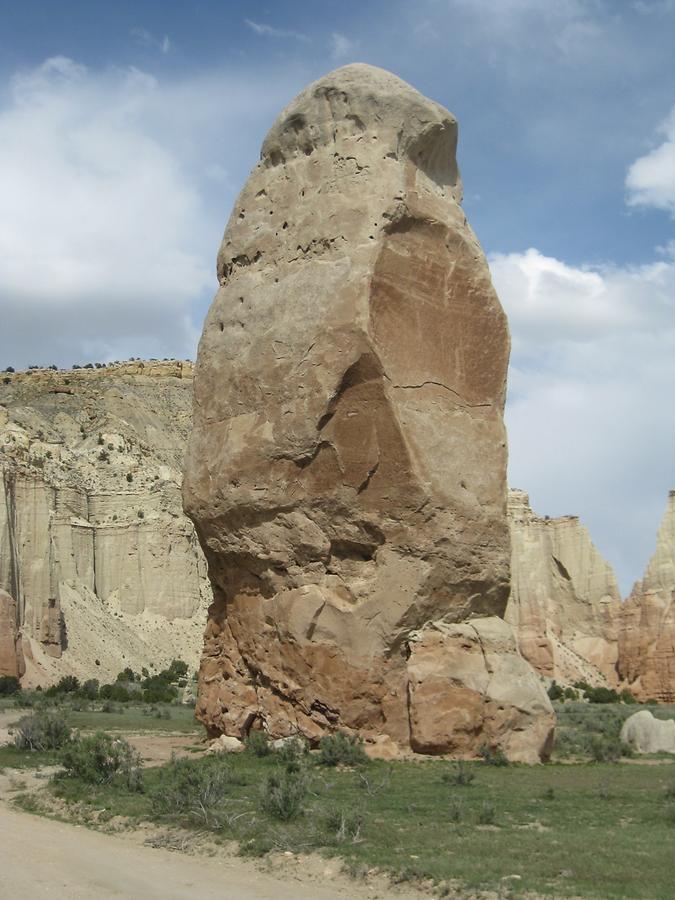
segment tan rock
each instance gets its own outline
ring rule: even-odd
[[[0,676],[8,676],[20,679],[24,675],[25,668],[20,631],[20,625],[19,612],[16,601],[5,591],[0,588]]]
[[[619,675],[638,700],[652,699],[668,703],[675,702],[675,493],[671,490],[666,511],[658,532],[656,550],[649,562],[642,581],[636,584],[621,613],[619,644]]]
[[[13,375],[11,384],[0,386],[3,413],[0,417],[0,587],[15,594],[27,671],[22,682],[27,685],[48,684],[65,674],[110,681],[122,668],[160,667],[180,656],[196,669],[210,595],[204,560],[191,522],[183,515],[180,494],[182,459],[191,419],[191,363],[138,360],[105,368],[67,372],[37,370]],[[5,625],[1,625],[0,640],[13,640]]]
[[[245,748],[243,742],[237,738],[225,735],[221,735],[210,742],[206,752],[210,754],[233,753],[242,752]]]
[[[506,441],[502,417],[509,346],[507,325],[480,248],[459,205],[461,187],[455,159],[457,123],[447,111],[389,73],[362,64],[342,68],[309,86],[281,113],[264,142],[261,159],[235,204],[217,259],[220,287],[204,325],[195,377],[195,420],[186,463],[184,502],[206,552],[214,593],[201,668],[198,715],[211,731],[241,736],[258,720],[274,738],[300,732],[312,741],[336,727],[360,732],[370,739],[384,734],[404,748],[410,745],[408,656],[413,632],[436,620],[459,623],[470,616],[503,615],[508,593],[509,538],[505,515]],[[446,713],[451,686],[446,682],[430,703]],[[444,736],[433,738],[434,752],[453,745],[451,721]],[[446,661],[437,659],[443,681]]]
[[[675,753],[675,719],[662,720],[655,718],[649,710],[640,710],[625,721],[622,727],[620,737],[622,741],[628,744],[639,753],[655,753],[662,752]]]
[[[451,753],[458,756],[473,756],[476,751],[476,735],[487,747],[501,749],[510,760],[531,763],[548,758],[553,744],[555,717],[551,704],[531,666],[518,653],[512,630],[501,618],[474,618],[462,624],[434,623],[410,639],[409,677],[411,745],[415,751],[425,753]]]
[[[613,571],[592,543],[587,530],[574,515],[553,518],[537,516],[530,507],[528,495],[521,490],[510,490],[508,507],[512,546],[511,571],[511,591],[505,617],[515,630],[520,652],[541,675],[567,684],[581,680],[594,685],[617,686],[617,671],[619,618],[621,610],[620,592]]]

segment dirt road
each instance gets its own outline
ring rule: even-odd
[[[124,836],[105,834],[11,810],[1,804],[0,809],[0,895],[2,899],[99,900],[186,900],[193,897],[203,900],[335,900],[339,898],[371,898],[382,895],[340,877],[325,877],[325,883],[300,881],[287,872],[274,875],[260,871],[255,865],[235,857],[193,857],[177,852],[143,846]]]

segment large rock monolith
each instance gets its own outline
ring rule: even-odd
[[[504,671],[496,672],[477,627],[454,633],[451,626],[477,618],[503,616],[509,592],[509,535],[506,517],[506,437],[502,418],[509,347],[508,328],[482,252],[460,206],[461,185],[455,157],[457,124],[452,115],[393,75],[366,65],[349,65],[308,86],[279,116],[263,144],[261,158],[236,202],[219,251],[217,293],[204,326],[196,368],[194,426],[186,461],[184,501],[207,556],[214,597],[206,632],[197,713],[211,732],[239,736],[263,726],[274,738],[300,732],[312,741],[338,727],[423,752],[472,754],[486,739],[500,746],[514,729],[521,734],[517,758],[536,759],[545,751],[553,721],[550,704],[535,677],[511,703]],[[501,698],[489,698],[491,678],[500,682]],[[448,712],[461,693],[457,715]]]

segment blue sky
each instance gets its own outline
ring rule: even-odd
[[[511,324],[514,344],[507,415],[511,446],[510,483],[528,489],[539,514],[579,513],[618,573],[625,592],[640,574],[651,550],[668,489],[674,487],[675,285],[675,1],[665,0],[423,0],[411,2],[120,2],[0,2],[0,364],[70,363],[142,355],[191,355],[214,288],[214,259],[229,210],[277,113],[307,82],[346,62],[363,61],[388,68],[452,110],[460,122],[459,160],[465,187],[465,210],[486,252]]]

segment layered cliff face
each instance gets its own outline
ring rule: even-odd
[[[207,555],[215,599],[206,632],[197,714],[211,731],[241,736],[254,726],[279,736],[300,731],[312,740],[335,728],[352,729],[424,752],[474,752],[481,741],[507,744],[512,731],[521,731],[520,758],[539,758],[552,722],[550,707],[532,672],[521,659],[530,702],[501,695],[491,718],[492,653],[511,652],[499,626],[459,626],[471,618],[502,616],[508,596],[509,538],[505,512],[506,441],[502,417],[509,346],[507,325],[480,248],[459,205],[461,189],[455,158],[457,125],[451,114],[387,72],[356,64],[340,69],[308,87],[282,112],[263,144],[261,160],[238,198],[218,255],[219,289],[204,326],[195,379],[195,422],[186,461],[185,503]],[[444,716],[460,694],[465,741],[456,746],[456,729]]]
[[[179,656],[196,665],[210,594],[204,560],[191,524],[182,514],[180,495],[183,452],[191,422],[192,365],[179,362],[132,362],[103,369],[56,372],[40,370],[8,375],[0,386],[0,585],[13,599],[28,684],[45,683],[65,674],[110,679],[122,668],[161,665]]]
[[[532,511],[527,494],[519,490],[510,490],[508,507],[512,546],[511,571],[511,592],[505,618],[515,629],[520,652],[541,675],[566,683],[582,680],[595,685],[617,686],[618,634],[622,604],[614,573],[593,545],[587,530],[576,517],[541,518]]]
[[[639,700],[651,699],[671,703],[675,702],[675,491],[670,491],[666,512],[658,532],[656,550],[648,564],[643,579],[635,585],[629,598],[623,606],[620,623],[619,644],[619,675]]]

